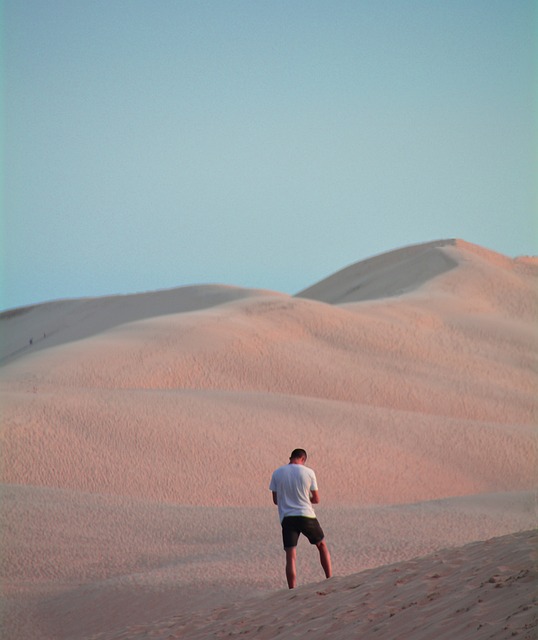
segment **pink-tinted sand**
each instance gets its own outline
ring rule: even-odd
[[[296,296],[213,285],[129,296],[50,303],[1,315],[3,337],[1,379],[3,632],[10,639],[202,638],[240,634],[263,638],[371,637],[398,638],[442,638],[432,630],[446,628],[447,638],[511,637],[507,632],[533,633],[529,610],[515,611],[532,596],[532,535],[511,535],[536,527],[537,442],[536,431],[537,262],[533,257],[513,260],[462,241],[443,241],[405,248],[350,267]],[[278,518],[268,490],[270,474],[297,445],[306,448],[319,480],[322,503],[316,509],[332,552],[335,578],[323,583],[315,551],[303,540],[298,549],[299,589],[290,594],[285,587]],[[413,610],[427,631],[413,630]],[[502,540],[455,548],[501,536]],[[500,615],[513,617],[501,629]],[[458,618],[455,609],[472,611]]]

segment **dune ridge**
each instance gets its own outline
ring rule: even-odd
[[[333,304],[342,304],[348,302],[356,302],[383,297],[389,297],[402,294],[415,289],[429,280],[457,266],[457,261],[452,260],[442,248],[456,244],[456,239],[447,239],[407,246],[390,252],[377,255],[349,266],[296,294],[297,296],[321,301]]]
[[[121,633],[131,625],[144,625],[149,638],[151,621],[233,602],[255,592],[268,595],[284,582],[277,517],[267,488],[271,470],[284,462],[294,446],[305,446],[320,483],[322,502],[318,510],[332,547],[337,577],[439,550],[536,527],[537,265],[532,258],[511,259],[457,239],[408,247],[358,263],[296,295],[210,285],[128,296],[50,303],[0,315],[4,358],[0,374],[2,473],[3,565],[8,637],[83,640],[93,634]],[[303,586],[320,578],[316,559],[302,546],[298,573]]]
[[[0,312],[0,321],[2,339],[0,343],[0,364],[4,364],[35,351],[86,338],[122,324],[169,314],[182,313],[209,308],[246,297],[266,294],[266,292],[224,285],[198,285],[144,293],[77,299],[59,300]]]

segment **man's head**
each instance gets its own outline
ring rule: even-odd
[[[296,463],[300,463],[304,464],[306,462],[307,458],[307,454],[305,450],[300,448],[293,450],[290,456],[290,462]]]

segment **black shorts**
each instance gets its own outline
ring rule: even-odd
[[[301,516],[287,516],[282,521],[282,533],[284,549],[289,548],[296,547],[301,533],[306,536],[311,544],[317,544],[322,541],[324,537],[324,533],[317,519],[316,518]]]

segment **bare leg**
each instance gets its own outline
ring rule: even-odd
[[[296,547],[285,548],[286,556],[286,576],[289,589],[292,589],[296,587]]]
[[[320,558],[320,562],[322,566],[325,573],[326,578],[330,578],[332,575],[332,570],[331,559],[328,547],[323,539],[322,541],[316,545],[318,549]]]

